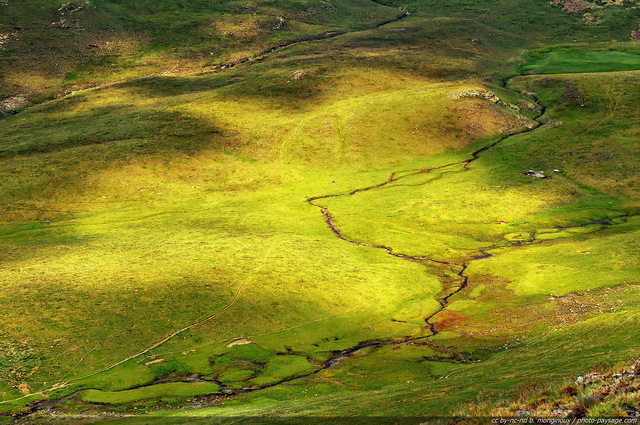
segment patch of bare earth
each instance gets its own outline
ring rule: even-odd
[[[597,2],[593,1],[583,0],[552,0],[550,4],[558,5],[562,5],[565,11],[569,13],[583,13],[589,9],[596,9],[604,7],[615,6],[622,6],[625,0],[605,0]]]

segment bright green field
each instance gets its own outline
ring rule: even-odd
[[[165,384],[159,384],[149,388],[141,388],[124,391],[114,392],[106,392],[95,390],[88,390],[83,393],[82,399],[89,402],[107,404],[115,404],[132,402],[137,400],[165,396],[190,397],[215,393],[219,391],[218,385],[207,383],[167,383]]]
[[[531,62],[522,68],[522,72],[526,74],[543,74],[574,73],[633,70],[640,68],[640,52],[636,51],[637,47],[635,43],[625,46],[633,50],[631,51],[611,50],[590,50],[571,48],[562,48],[545,52],[538,52],[530,54]]]
[[[114,419],[106,412],[139,416],[110,423],[235,423],[257,417],[440,416],[463,412],[467,403],[516,398],[542,382],[566,380],[594,369],[624,364],[638,357],[638,298],[640,210],[640,82],[637,42],[620,43],[638,12],[628,5],[603,9],[598,27],[543,1],[511,2],[426,2],[406,4],[362,2],[194,2],[141,2],[132,15],[129,2],[96,1],[84,19],[90,34],[130,36],[139,41],[91,64],[69,51],[51,52],[46,61],[75,56],[55,71],[29,57],[29,78],[19,76],[15,48],[0,51],[7,72],[1,84],[6,95],[30,90],[33,106],[0,121],[0,383],[0,414],[25,412],[35,400],[53,400],[53,413],[40,412],[24,420],[46,423],[84,413],[86,422]],[[213,67],[242,53],[250,56],[273,44],[331,30],[345,31],[341,36],[295,44],[225,70]],[[11,5],[14,19],[43,19],[61,6],[33,0],[31,16]],[[344,239],[337,238],[309,198],[336,194],[313,202],[327,209]],[[325,363],[336,353],[374,342],[329,366]],[[397,6],[408,6],[411,16],[378,28],[378,24],[402,13]],[[443,309],[437,300],[458,290],[464,276],[468,284]],[[283,32],[260,22],[280,16],[288,23]],[[407,261],[371,244],[432,261]],[[463,93],[470,90],[495,92],[498,102]],[[526,35],[541,28],[555,28],[534,42]],[[521,173],[542,169],[552,178],[536,179]],[[464,167],[474,151],[501,141]],[[73,94],[41,102],[57,90],[73,90]],[[23,34],[21,42],[36,41],[47,34]],[[377,188],[393,174],[399,179]],[[527,74],[504,80],[519,69]],[[498,5],[505,14],[489,13]]]

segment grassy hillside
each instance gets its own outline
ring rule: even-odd
[[[637,415],[638,395],[638,370],[640,366],[640,362],[636,361],[628,367],[612,369],[606,373],[602,371],[592,372],[570,381],[540,387],[528,393],[521,394],[519,398],[510,403],[506,401],[498,405],[494,404],[490,406],[484,403],[477,403],[473,405],[473,416],[514,416],[518,415],[537,416],[566,416],[596,418],[604,416],[623,417]]]
[[[151,75],[180,75],[209,69],[213,65],[246,59],[274,45],[331,31],[346,31],[371,26],[394,18],[400,14],[398,10],[364,0],[323,2],[279,1],[221,1],[183,0],[110,1],[100,0],[64,2],[60,0],[30,0],[26,2],[0,2],[0,33],[4,37],[0,49],[0,96],[21,95],[31,102],[37,102],[44,98],[59,95],[104,82]]]
[[[32,412],[20,421],[46,423],[82,412],[86,421],[105,420],[113,414],[149,412],[164,424],[262,416],[439,416],[460,412],[460,405],[525,393],[542,381],[562,379],[637,359],[639,190],[637,129],[640,125],[637,42],[625,41],[639,20],[633,3],[597,9],[599,23],[590,22],[591,8],[573,14],[544,1],[374,3],[357,2],[120,2],[0,4],[2,32],[22,21],[18,36],[1,46],[4,96],[20,94],[32,105],[0,121],[0,320],[0,411],[7,417]],[[55,30],[72,40],[64,47],[47,47]],[[537,179],[522,172],[544,170],[549,178]],[[134,417],[113,423],[144,423],[152,419]],[[49,25],[53,16],[66,24]]]

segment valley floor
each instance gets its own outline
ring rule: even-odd
[[[355,422],[355,417],[415,423],[431,418],[534,415],[540,405],[548,416],[570,395],[586,417],[624,417],[637,412],[637,391],[596,404],[586,399],[602,392],[566,390],[577,376],[630,364],[638,358],[640,219],[639,178],[640,94],[640,47],[637,42],[552,43],[521,56],[503,47],[523,39],[479,20],[381,7],[369,26],[321,32],[275,45],[252,57],[203,72],[123,78],[31,106],[0,121],[0,184],[2,208],[0,254],[0,422],[35,423],[256,423],[263,419]],[[555,17],[554,5],[535,5],[531,11]],[[562,415],[579,415],[567,406]]]

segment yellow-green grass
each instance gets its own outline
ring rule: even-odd
[[[116,392],[107,392],[96,390],[87,390],[82,393],[82,400],[93,403],[108,404],[112,404],[125,403],[145,399],[155,398],[165,396],[189,397],[212,394],[218,392],[218,385],[211,383],[167,383],[165,384],[160,384],[150,387],[144,387],[131,390]]]
[[[253,188],[297,179],[307,168],[356,170],[381,169],[419,157],[430,156],[463,146],[504,126],[509,119],[504,112],[496,112],[471,100],[455,101],[447,98],[447,93],[474,86],[465,84],[443,84],[434,86],[430,80],[407,75],[401,79],[388,72],[363,69],[314,75],[314,66],[302,80],[290,81],[296,69],[295,64],[282,69],[269,69],[262,75],[227,74],[186,79],[154,79],[77,95],[47,104],[6,120],[2,149],[4,174],[13,177],[5,180],[6,202],[20,202],[25,217],[34,217],[24,210],[42,208],[41,200],[60,204],[48,208],[54,211],[84,211],[102,203],[144,201],[148,203],[165,200],[170,186],[178,184],[177,190],[198,193],[204,189]],[[303,89],[319,92],[320,103],[282,115],[280,107]],[[491,114],[486,127],[464,129],[481,113]],[[371,118],[380,109],[386,110],[385,126]],[[256,99],[254,93],[265,93],[265,88],[273,91],[274,95]],[[328,181],[338,180],[337,189],[348,188],[344,180],[329,177]],[[391,144],[385,131],[401,135]],[[84,203],[80,209],[72,204],[79,195]],[[329,88],[336,81],[341,81],[338,90]],[[161,182],[153,178],[159,173],[165,176]],[[461,127],[460,131],[451,134],[450,129]],[[268,165],[273,161],[282,164],[275,167]],[[67,190],[59,191],[60,184],[67,186]],[[173,94],[177,90],[180,96],[162,96]],[[44,172],[33,173],[34,167]],[[93,173],[97,166],[102,173]],[[123,168],[127,175],[120,178]]]
[[[41,347],[49,341],[56,341],[48,350],[65,356],[53,361],[47,369],[42,363],[30,378],[42,377],[43,381],[62,380],[84,375],[133,354],[169,333],[206,317],[226,305],[239,293],[238,301],[228,313],[200,327],[187,344],[171,342],[155,351],[159,356],[176,350],[178,358],[190,358],[180,353],[196,344],[205,347],[220,340],[228,341],[237,336],[258,336],[309,323],[308,335],[298,336],[296,342],[307,345],[334,336],[348,341],[323,343],[318,351],[328,348],[327,344],[349,345],[349,338],[384,336],[394,327],[377,321],[406,309],[409,316],[435,307],[431,299],[439,289],[438,281],[426,276],[419,266],[407,268],[401,262],[355,247],[351,249],[357,258],[341,256],[334,248],[340,243],[324,234],[322,223],[316,220],[315,212],[299,200],[271,193],[263,206],[254,204],[251,212],[260,218],[254,228],[247,223],[235,224],[237,212],[246,207],[248,199],[202,205],[185,218],[184,210],[136,220],[132,213],[98,214],[76,223],[54,222],[52,226],[23,232],[18,243],[5,245],[3,250],[16,259],[5,263],[3,272],[6,302],[14,306],[5,317],[4,331],[27,336],[29,345]],[[47,233],[75,233],[75,241],[39,247],[36,251],[25,235],[34,232],[44,239]],[[313,322],[321,319],[333,324],[324,336]],[[403,287],[406,281],[423,282],[419,288]],[[281,350],[283,342],[278,338],[274,343]],[[18,378],[34,371],[23,369]],[[207,356],[201,362],[208,373]],[[142,380],[149,379],[149,373],[143,373]],[[73,319],[82,310],[82,319]],[[150,361],[144,355],[139,362]],[[127,214],[126,220],[116,218]],[[130,377],[123,387],[130,385]]]
[[[637,239],[638,218],[633,218],[623,225],[619,225],[607,230],[600,230],[598,237],[588,236],[575,236],[570,240],[558,240],[557,244],[547,244],[506,251],[495,257],[474,263],[472,267],[472,273],[500,276],[511,282],[507,287],[518,294],[533,294],[564,295],[573,291],[591,289],[603,286],[612,286],[624,282],[632,283],[638,280],[637,269],[633,259],[637,257],[639,250]],[[513,264],[521,264],[517,269],[513,269]]]
[[[444,281],[451,284],[452,270],[425,267],[337,239],[326,227],[319,211],[305,202],[306,197],[345,192],[383,182],[391,172],[435,166],[467,159],[470,152],[527,123],[505,109],[478,99],[451,100],[450,92],[486,88],[474,79],[451,81],[478,69],[471,57],[452,55],[428,70],[416,59],[452,49],[427,47],[404,60],[409,31],[359,33],[292,49],[267,61],[220,74],[183,78],[158,77],[85,92],[31,109],[2,122],[3,217],[1,254],[3,322],[2,399],[8,401],[39,390],[58,398],[78,389],[95,388],[110,392],[110,402],[123,402],[133,390],[137,403],[158,386],[128,389],[156,382],[162,390],[194,373],[237,389],[269,385],[317,370],[330,354],[368,340],[429,335],[424,318],[440,308],[436,300]],[[441,333],[428,344],[362,350],[339,366],[284,385],[242,396],[225,407],[190,414],[214,415],[388,413],[444,413],[485,387],[494,396],[521,383],[579,372],[598,361],[617,361],[638,351],[630,337],[638,322],[632,304],[638,290],[621,286],[620,304],[609,314],[593,309],[576,316],[539,318],[556,307],[550,296],[633,281],[633,254],[619,247],[632,245],[638,223],[633,218],[583,235],[567,230],[563,238],[548,239],[555,226],[575,226],[631,213],[637,201],[632,167],[638,155],[633,139],[637,91],[634,73],[620,73],[603,86],[599,75],[519,79],[512,87],[535,91],[549,109],[546,117],[565,123],[508,139],[470,165],[403,179],[392,185],[348,197],[323,199],[346,236],[369,243],[384,243],[401,252],[469,263],[470,287],[451,300],[450,308],[433,318]],[[547,180],[533,180],[521,171],[554,168],[560,158],[562,173]],[[414,20],[406,25],[422,35],[446,21]],[[502,246],[495,258],[471,261],[479,247]],[[579,266],[599,277],[593,285],[583,285],[572,269]],[[557,276],[536,267],[560,260],[567,261]],[[621,165],[603,164],[592,145],[615,156]],[[378,45],[386,36],[398,51],[384,58]],[[455,350],[480,363],[457,364],[447,350]],[[516,239],[513,234],[528,234],[522,240],[541,244],[505,249]],[[613,273],[598,270],[598,262],[614,260],[621,264]],[[585,150],[579,159],[571,159],[576,132]],[[2,405],[9,411],[33,399],[28,397]],[[82,409],[82,393],[68,403],[69,410]],[[528,99],[497,88],[514,103]],[[150,350],[151,345],[180,330],[173,338]],[[595,332],[608,333],[608,338],[587,339]],[[284,409],[279,401],[297,399]],[[444,68],[439,80],[431,71]],[[190,391],[198,385],[179,383]],[[439,362],[423,357],[448,357]],[[594,252],[586,259],[581,248]]]
[[[477,101],[447,99],[448,92],[470,87],[468,83],[431,85],[424,78],[396,82],[383,72],[291,116],[280,115],[270,99],[247,102],[241,97],[242,87],[223,93],[202,90],[187,79],[185,93],[177,97],[139,96],[153,80],[81,94],[36,108],[4,121],[4,174],[10,176],[34,167],[47,171],[6,179],[3,280],[6,305],[12,305],[4,319],[4,341],[34,354],[16,368],[7,370],[3,399],[19,398],[18,386],[25,382],[30,393],[88,375],[139,352],[169,334],[223,309],[237,296],[235,304],[218,317],[125,364],[77,382],[81,385],[116,390],[144,384],[163,374],[186,371],[227,376],[232,385],[263,385],[286,375],[307,371],[308,367],[270,364],[247,384],[230,370],[211,369],[210,358],[225,351],[225,344],[239,336],[251,337],[272,355],[288,346],[324,361],[327,350],[345,349],[363,340],[421,334],[425,312],[435,311],[440,283],[422,268],[361,247],[346,247],[327,232],[317,211],[304,202],[305,197],[331,190],[371,184],[386,176],[389,165],[405,163],[414,151],[425,156],[472,141],[478,134],[461,132],[458,138],[434,135],[435,146],[414,135],[385,152],[384,158],[372,161],[380,146],[373,142],[357,150],[358,124],[368,117],[376,89],[390,110],[388,125],[401,134],[424,124],[424,114],[431,111],[443,126],[460,126],[457,114],[440,114],[444,106],[477,108]],[[159,126],[173,107],[198,120],[169,118],[171,125]],[[344,122],[344,140],[335,141],[335,120]],[[224,122],[221,133],[211,133],[206,121]],[[511,119],[502,112],[484,108],[497,120]],[[317,154],[301,153],[300,143],[311,144]],[[284,86],[290,73],[270,82],[271,86]],[[353,153],[344,159],[328,141]],[[202,76],[205,86],[223,77]],[[349,76],[351,83],[363,73],[354,69]],[[303,135],[328,127],[310,140]],[[376,131],[370,138],[382,142],[384,135]],[[164,358],[166,362],[143,366],[156,358]],[[127,102],[133,94],[138,95],[135,107]],[[415,116],[403,116],[412,104]],[[399,112],[392,111],[405,98]],[[411,323],[390,322],[391,318]]]
[[[560,234],[549,226],[575,226],[625,215],[637,205],[638,174],[634,172],[638,157],[637,143],[632,142],[637,120],[634,73],[607,74],[609,83],[602,84],[598,74],[587,74],[576,78],[544,79],[537,77],[517,82],[529,81],[528,89],[537,88],[543,102],[551,106],[545,117],[552,122],[532,133],[509,138],[465,169],[458,166],[405,178],[380,189],[321,201],[335,215],[337,225],[350,238],[395,247],[397,251],[416,255],[423,253],[442,256],[447,251],[472,253],[479,247],[502,242],[495,236],[502,235],[508,241],[542,239],[571,235],[589,228],[567,230]],[[552,178],[536,180],[521,174],[528,169],[544,170]],[[560,169],[560,173],[553,173],[552,169]]]
[[[104,238],[104,234],[108,232],[109,235],[113,235],[112,237],[118,234],[123,227],[127,225],[129,226],[133,223],[137,221],[132,216],[132,212],[126,211],[119,213],[112,211],[111,212],[107,211],[106,213],[102,214],[95,213],[83,227],[82,222],[78,223],[79,224],[74,223],[72,227],[91,229],[91,228],[98,229],[98,234],[96,234],[96,230],[93,230],[93,232],[87,232],[84,234],[92,234],[96,237],[100,237],[101,232]],[[159,232],[161,230],[164,237],[172,240],[174,245],[179,239],[175,234],[167,233],[167,231],[171,231],[175,232],[176,228],[175,224],[180,222],[180,218],[176,219],[176,217],[180,217],[180,214],[184,214],[185,211],[177,210],[169,214],[165,213],[166,217],[160,216],[156,216],[156,218],[153,218],[152,213],[147,213],[147,215],[152,217],[143,218],[143,221],[145,221],[147,226],[147,231],[151,228],[152,230],[155,229]],[[238,206],[246,206],[249,200],[247,195],[244,199],[235,199],[236,202],[231,201],[231,208],[238,208]],[[187,255],[186,260],[183,264],[187,264],[193,261],[184,251],[183,250],[181,254],[177,254],[181,251],[172,251],[172,260],[174,261],[182,255]],[[200,215],[199,220],[204,221],[207,214],[212,208],[202,207],[204,206],[200,205],[198,210]],[[62,264],[66,263],[68,267],[71,264],[77,264],[79,263],[78,259],[77,259],[72,256],[66,261],[64,261],[64,256],[59,260]],[[222,213],[226,210],[219,207],[215,208],[216,212],[217,220],[222,222],[226,221]],[[149,248],[145,246],[140,244],[140,238],[134,238],[135,244],[141,252],[149,252]],[[185,246],[188,242],[197,242],[194,238],[195,235],[191,234],[188,231],[183,237],[185,242]],[[158,269],[158,263],[162,263],[162,260],[159,261],[154,259],[146,266],[151,266],[151,269]],[[112,252],[113,250],[112,246],[100,242],[95,245],[103,246],[105,251]],[[274,207],[283,203],[279,200],[274,198],[273,193],[268,196],[273,199],[270,201],[273,202],[273,206]],[[59,226],[59,224],[54,222],[54,226],[39,229],[40,232],[45,231],[57,230],[55,226]],[[105,277],[105,282],[114,279],[108,275],[104,276],[104,270],[100,268],[98,264],[99,270],[95,270]],[[229,249],[223,247],[221,250],[224,254],[227,261],[230,254]],[[316,222],[316,226],[318,229],[317,233],[322,233],[323,229],[321,222]],[[125,385],[120,384],[123,389],[133,384],[130,380],[128,382],[122,383]],[[99,249],[97,253],[95,247],[94,249],[95,244],[92,248],[93,248],[92,256],[99,257]],[[172,305],[179,305],[181,301],[176,301],[174,294],[172,297]],[[187,210],[186,212],[191,216],[198,216],[198,214],[192,210]],[[341,242],[333,240],[329,235],[325,235],[326,239],[330,240],[333,243],[338,244]],[[256,204],[260,204],[259,200],[258,198],[257,200],[254,192],[251,197]],[[98,277],[89,275],[87,281],[95,281]],[[165,270],[160,269],[160,275],[172,275],[169,273]],[[371,277],[367,277],[366,285],[370,287],[372,283],[371,281]],[[287,292],[287,302],[291,302],[292,297],[290,292]],[[269,264],[269,267],[273,267],[274,261],[270,258],[268,262],[264,262]],[[298,208],[302,209],[304,208],[308,208],[306,205],[300,202]],[[127,259],[131,262],[132,257],[131,252],[127,252]],[[111,220],[104,220],[104,223],[101,223],[101,215],[106,218],[107,216]],[[180,293],[180,290],[177,288],[172,288],[174,293]],[[317,213],[312,210],[309,211],[309,216],[312,216]],[[143,378],[146,376],[154,376],[147,374],[142,374],[142,380],[150,378]],[[118,261],[116,256],[116,264],[124,262],[123,258]],[[264,220],[264,215],[260,214],[256,214],[258,211],[253,211],[257,216],[262,215],[262,220]],[[365,249],[361,248],[352,248],[359,251],[366,251]],[[185,266],[181,264],[176,265],[181,269],[185,268]],[[291,217],[293,214],[286,214],[286,213],[282,215],[286,217]],[[232,238],[234,245],[238,242],[236,238]],[[54,271],[56,276],[60,276],[59,271]],[[202,299],[199,295],[199,304],[202,305]],[[305,267],[301,269],[307,270],[313,267]],[[298,319],[297,319],[292,322],[296,323],[300,323]],[[122,338],[121,336],[118,343],[122,344]],[[264,329],[264,322],[259,325]],[[315,338],[318,335],[315,331],[313,334]],[[156,241],[151,242],[156,245],[159,243]],[[418,298],[426,299],[424,298],[431,298],[422,296]],[[198,318],[199,317],[192,317],[191,321]],[[314,184],[314,186],[318,186],[317,180]],[[396,301],[389,303],[397,305]],[[365,339],[367,337],[371,337],[371,333],[370,335],[365,335]],[[305,313],[304,316],[309,317],[308,313]],[[205,255],[209,260],[212,257]],[[433,296],[435,292],[431,293],[431,297]],[[306,247],[305,251],[311,248]],[[119,241],[118,245],[123,245]],[[384,259],[384,254],[380,256]],[[145,276],[145,281],[149,278]],[[350,304],[354,304],[350,299]],[[318,307],[314,306],[314,311]],[[353,322],[349,324],[353,327]],[[230,212],[236,211],[231,209]],[[388,260],[391,261],[399,261],[397,260]],[[197,271],[196,269],[196,274],[200,274]],[[327,185],[326,181],[323,185]],[[169,223],[173,223],[170,227]],[[286,272],[290,273],[290,269]],[[112,226],[107,229],[107,226]],[[335,284],[335,281],[330,283]],[[181,347],[178,346],[178,351]],[[128,233],[131,231],[127,229]],[[250,244],[256,242],[249,242]],[[154,263],[154,261],[158,261],[159,262]],[[254,287],[250,289],[255,290]],[[95,224],[99,222],[101,224]],[[224,230],[227,230],[226,226]],[[100,232],[100,228],[103,230]],[[227,237],[230,235],[224,235]],[[237,236],[236,234],[231,236]],[[318,252],[315,249],[314,252]],[[353,290],[350,288],[350,292]],[[244,332],[243,335],[247,335]],[[196,368],[191,370],[197,370]],[[226,219],[229,220],[231,217]],[[208,254],[211,255],[210,251]],[[199,261],[194,261],[196,263]],[[113,282],[108,282],[111,284]],[[185,344],[188,346],[190,344]],[[163,352],[159,354],[164,354]],[[279,207],[282,209],[282,206]],[[190,253],[192,250],[189,250]],[[232,214],[229,215],[233,216]],[[306,183],[309,184],[309,182]],[[198,220],[195,221],[198,222]],[[220,247],[217,248],[220,249]],[[239,253],[242,254],[242,252]],[[232,262],[235,263],[235,261]],[[147,269],[147,267],[144,268]],[[145,325],[148,326],[148,324]]]

